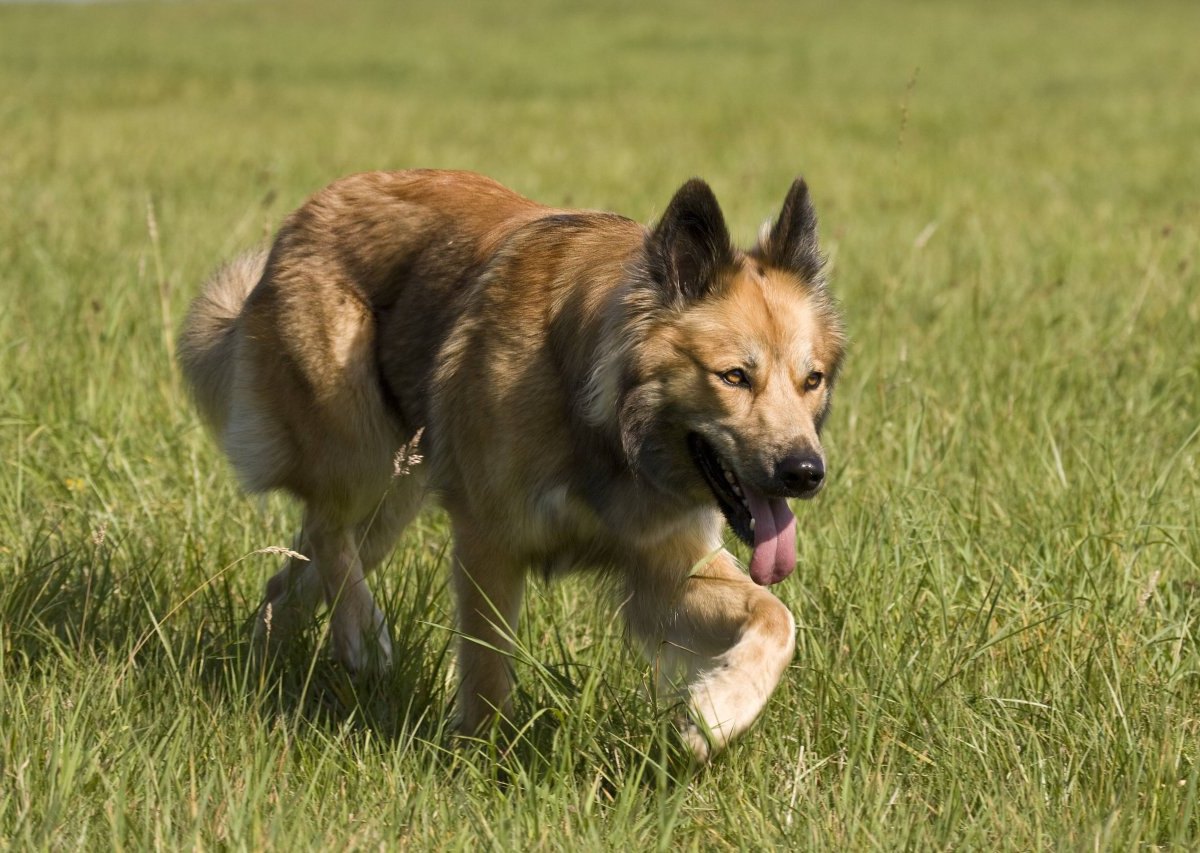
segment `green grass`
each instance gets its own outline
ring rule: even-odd
[[[1193,3],[1103,4],[733,4],[701,12],[683,3],[333,4],[309,2],[0,6],[0,840],[30,848],[494,848],[1181,849],[1200,845],[1200,156],[1200,7]],[[759,725],[707,771],[689,777],[670,734],[671,711],[643,699],[648,675],[583,581],[533,588],[521,634],[519,719],[529,724],[513,746],[454,749],[445,729],[451,617],[444,585],[447,526],[430,513],[406,537],[377,583],[393,623],[399,667],[377,685],[352,685],[322,651],[320,622],[283,668],[264,672],[249,656],[248,623],[276,558],[252,552],[291,541],[294,507],[245,498],[185,399],[169,353],[184,306],[215,262],[261,239],[310,192],[347,171],[415,166],[475,168],[547,203],[610,208],[650,221],[685,177],[706,176],[745,243],[801,170],[812,184],[854,344],[826,436],[833,478],[821,500],[801,507],[801,568],[779,591],[799,622],[798,655]]]

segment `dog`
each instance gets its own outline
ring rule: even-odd
[[[308,624],[322,600],[330,607],[330,638],[337,658],[354,673],[387,667],[391,654],[388,627],[365,582],[431,493],[449,514],[453,536],[452,583],[458,615],[458,724],[474,733],[511,713],[511,650],[528,570],[591,570],[611,588],[631,635],[687,709],[679,734],[696,759],[704,763],[755,721],[794,654],[795,619],[767,587],[786,578],[796,566],[796,521],[787,499],[816,496],[825,479],[825,461],[819,437],[845,351],[844,320],[826,285],[809,188],[798,178],[750,251],[734,248],[716,196],[699,178],[684,182],[652,229],[613,213],[547,208],[488,178],[467,172],[417,170],[357,174],[328,185],[286,219],[269,250],[249,253],[216,272],[191,306],[180,338],[178,360],[194,399],[248,492],[284,489],[304,504],[297,552],[267,584],[257,631],[282,639]],[[724,523],[753,550],[746,575],[722,544]]]

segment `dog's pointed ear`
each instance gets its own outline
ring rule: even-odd
[[[811,283],[817,281],[824,265],[824,259],[820,253],[817,236],[817,218],[811,201],[807,184],[802,177],[797,177],[788,192],[778,218],[760,241],[757,254],[769,265],[795,272]]]
[[[735,254],[722,212],[713,191],[703,180],[693,178],[685,183],[675,194],[662,217],[648,239],[648,262],[650,275],[671,300],[690,301],[700,299],[710,292],[723,271],[735,264]]]

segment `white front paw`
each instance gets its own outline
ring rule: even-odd
[[[702,729],[694,723],[689,721],[681,726],[680,735],[684,745],[698,764],[707,764],[719,749],[714,749],[710,739]]]

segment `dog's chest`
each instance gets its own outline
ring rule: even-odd
[[[525,554],[530,564],[540,567],[548,574],[557,574],[576,568],[600,565],[612,560],[619,537],[609,529],[583,497],[566,485],[560,484],[535,491],[528,502],[524,522],[519,527],[524,535],[520,548]]]
[[[611,566],[625,562],[648,547],[653,548],[658,542],[684,533],[719,546],[720,516],[714,509],[706,507],[687,511],[668,512],[661,506],[656,513],[643,494],[640,501],[632,495],[612,495],[625,499],[606,502],[598,507],[585,495],[565,484],[557,484],[532,492],[524,523],[514,526],[525,534],[519,547],[530,563],[544,569],[547,574],[557,574],[576,568]]]
[[[592,539],[600,533],[601,527],[600,520],[588,505],[564,483],[539,490],[533,495],[528,516],[528,530],[534,541],[541,543],[543,548],[559,542],[564,544]]]

